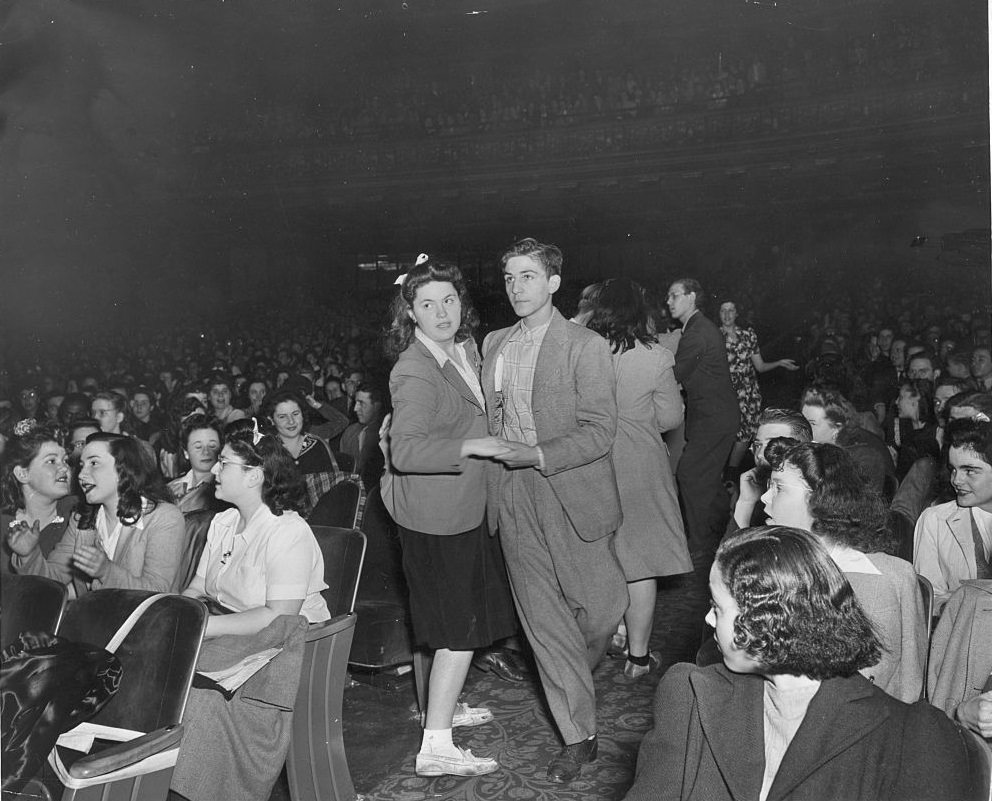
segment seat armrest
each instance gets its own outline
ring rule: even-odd
[[[119,770],[170,748],[178,746],[182,739],[183,727],[180,723],[172,726],[164,727],[126,742],[119,743],[102,750],[97,753],[85,756],[75,761],[68,769],[69,776],[79,779],[89,779]]]
[[[333,636],[354,626],[357,620],[357,614],[353,612],[343,614],[326,621],[309,625],[305,638],[306,643],[313,642]]]

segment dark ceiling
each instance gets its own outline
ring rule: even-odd
[[[532,233],[557,241],[610,269],[610,252],[630,269],[699,269],[768,251],[856,272],[877,264],[926,259],[988,272],[987,238],[959,234],[989,229],[987,6],[977,2],[730,2],[455,0],[321,3],[296,0],[16,0],[0,13],[0,259],[5,326],[79,327],[116,310],[201,302],[208,307],[229,292],[237,260],[306,280],[319,265],[348,269],[357,254],[431,250],[489,255],[512,237]],[[799,42],[817,57],[832,43],[889,29],[902,21],[939,69],[913,77],[910,55],[893,57],[894,90],[850,92],[838,102],[865,106],[862,114],[755,136],[730,132],[707,139],[506,161],[452,158],[422,161],[415,150],[432,146],[418,138],[411,163],[390,170],[367,167],[367,160],[396,142],[293,141],[265,122],[267,113],[288,109],[313,119],[330,119],[369,92],[464,75],[566,70],[608,62],[637,68],[698,52],[744,52]],[[329,147],[340,154],[335,168],[293,169],[294,159],[316,158]],[[813,93],[774,101],[779,110],[823,101]],[[910,252],[909,241],[920,233],[928,236],[927,247]],[[461,139],[498,141],[499,133]],[[231,134],[251,129],[248,143]]]

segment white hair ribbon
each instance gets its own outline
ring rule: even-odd
[[[414,268],[428,262],[430,258],[428,254],[424,253],[420,253],[415,260]],[[408,273],[404,273],[396,278],[393,285],[403,286],[407,277]]]
[[[260,431],[257,418],[253,418],[253,427],[252,431],[253,441],[253,446],[257,446],[263,436],[262,432]]]

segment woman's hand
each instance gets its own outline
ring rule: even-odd
[[[73,565],[91,578],[101,580],[105,578],[110,562],[102,548],[94,545],[77,545],[72,557]]]
[[[378,432],[378,440],[380,449],[386,461],[387,465],[391,463],[391,458],[389,440],[389,435],[392,413],[387,413],[383,419]]]
[[[462,444],[461,453],[461,457],[473,456],[487,458],[497,458],[509,454],[510,449],[507,441],[496,437],[481,438],[464,440]]]
[[[778,366],[785,369],[789,371],[795,371],[799,369],[798,364],[792,359],[780,359],[777,363]]]
[[[36,520],[30,526],[27,521],[19,520],[11,524],[7,537],[8,544],[14,553],[23,557],[29,556],[38,546],[40,534],[40,521]]]
[[[961,704],[957,707],[956,716],[959,722],[969,729],[977,733],[984,738],[992,738],[992,691],[984,693]]]

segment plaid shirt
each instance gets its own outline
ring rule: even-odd
[[[354,528],[361,528],[366,502],[366,492],[362,480],[357,474],[351,473],[323,471],[304,475],[306,486],[306,507],[299,513],[305,518],[309,516],[322,496],[334,486],[344,481],[352,481],[359,486],[359,499]]]
[[[508,440],[520,442],[533,446],[537,445],[537,436],[532,407],[532,394],[534,377],[540,348],[550,325],[550,321],[534,329],[528,329],[521,320],[507,338],[497,358],[496,370],[497,376],[497,392],[501,394],[503,405],[503,436]]]

